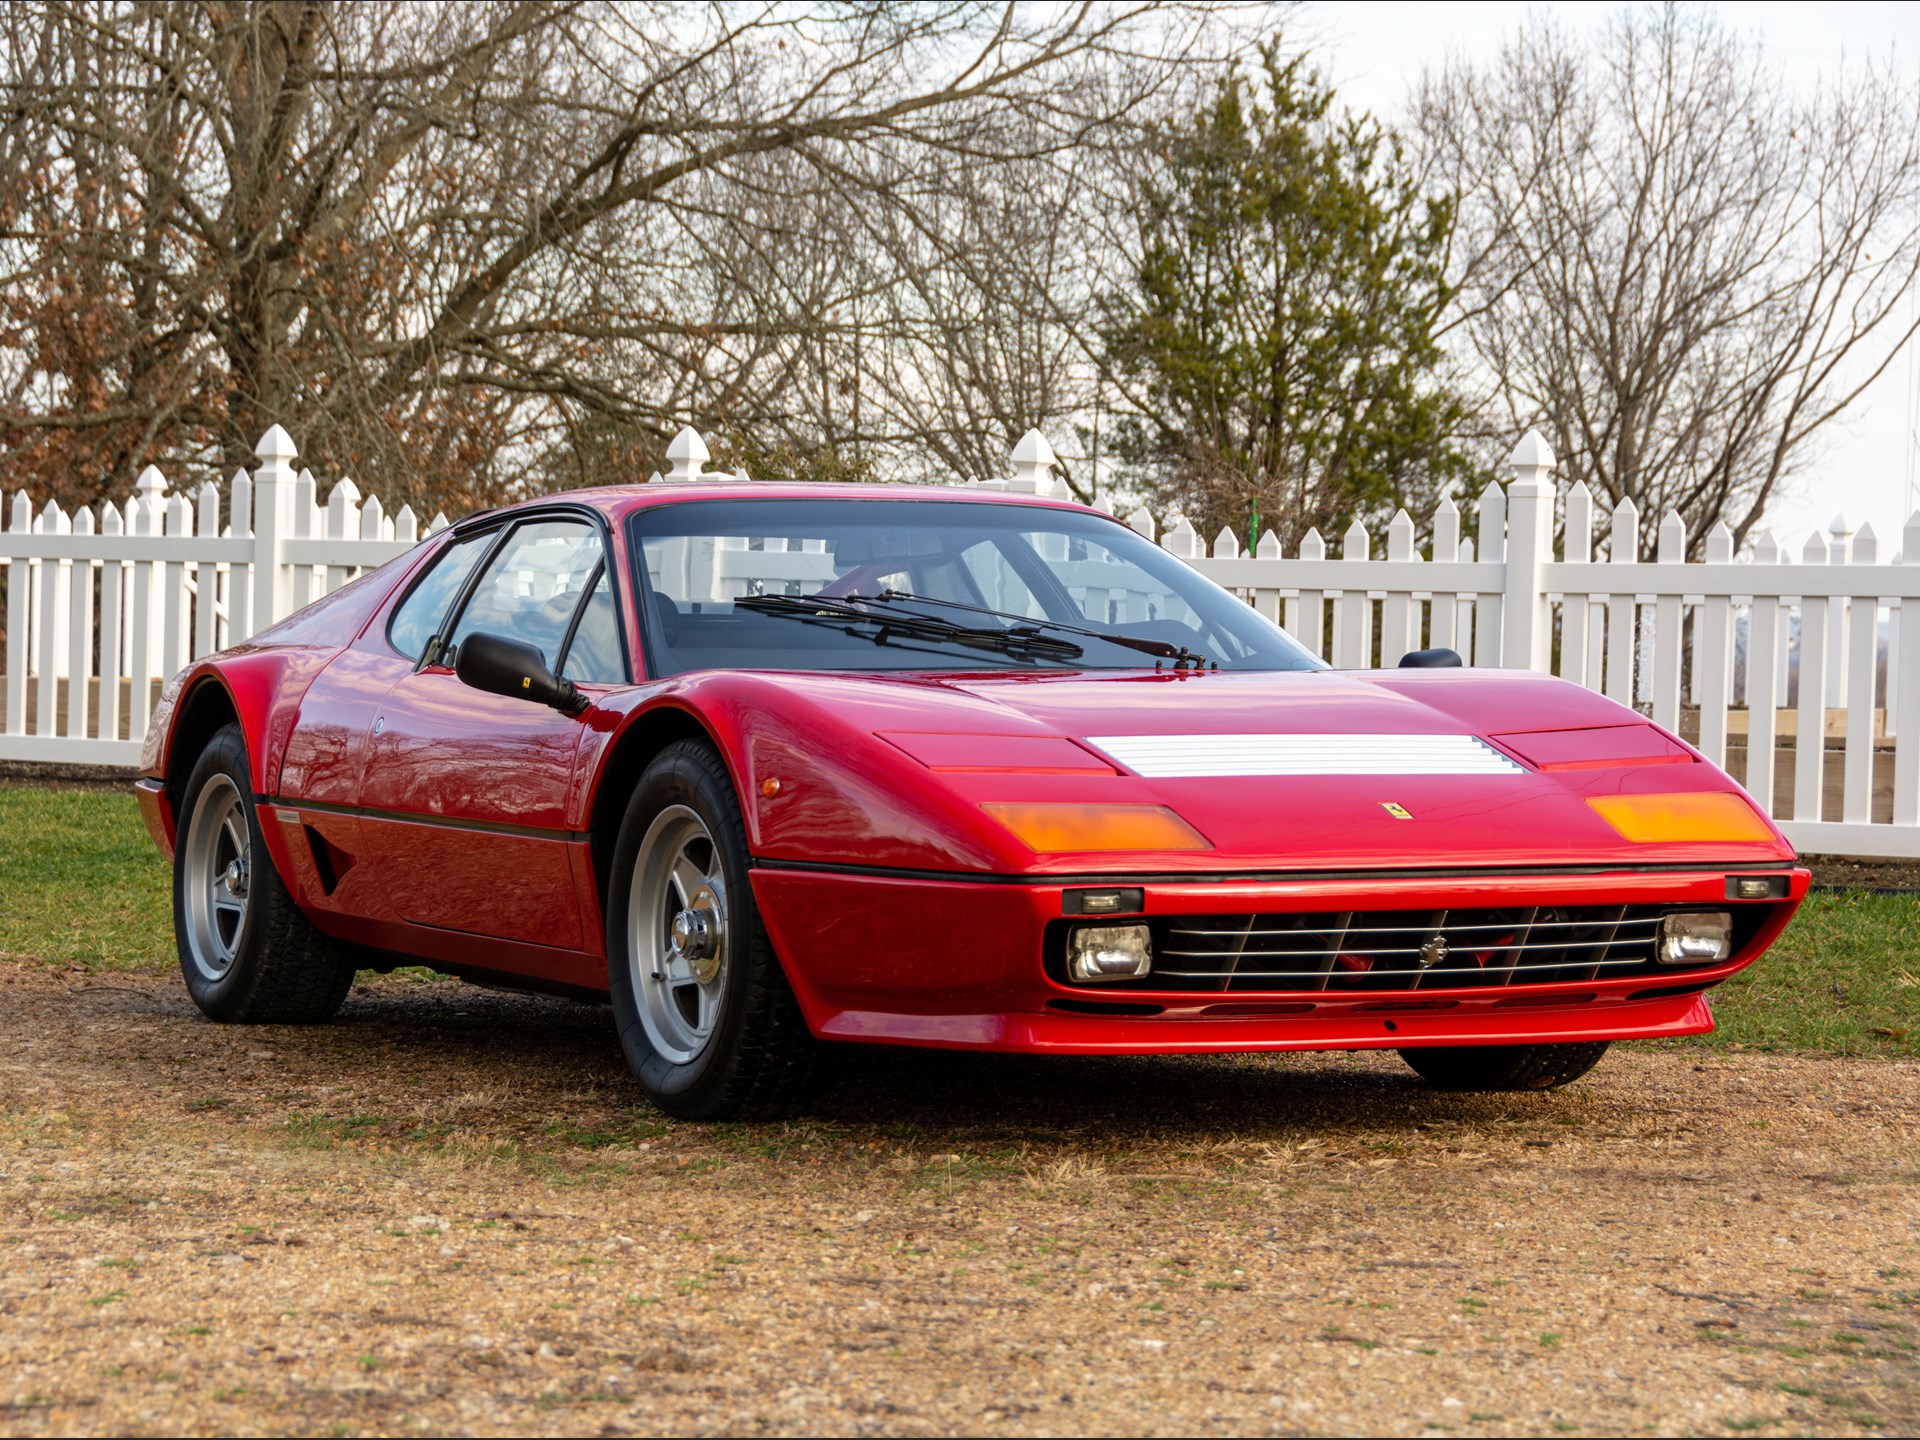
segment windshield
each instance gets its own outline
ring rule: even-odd
[[[1128,527],[1099,515],[1027,505],[935,500],[740,499],[648,506],[630,520],[650,668],[656,676],[703,669],[1039,671],[1154,668],[1157,654],[1187,651],[1209,669],[1304,670],[1322,665],[1278,627]]]

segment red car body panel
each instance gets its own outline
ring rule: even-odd
[[[1061,887],[996,885],[810,873],[759,868],[753,886],[811,1027],[821,1035],[914,1044],[1095,1053],[1136,1048],[1177,1051],[1394,1047],[1436,1035],[1483,1045],[1520,1033],[1533,1040],[1583,1040],[1710,1030],[1700,991],[1745,967],[1774,941],[1807,889],[1804,870],[1788,884],[1789,904],[1775,904],[1759,933],[1727,963],[1673,976],[1590,981],[1549,987],[1524,995],[1497,985],[1434,993],[1196,994],[1142,989],[1111,998],[1163,1008],[1149,1021],[1059,1012],[1049,1007],[1089,996],[1046,977],[1034,963],[1034,935],[1062,914]],[[1576,875],[1147,883],[1144,915],[1420,908],[1441,891],[1452,906],[1509,906],[1536,900],[1563,903],[1725,903],[1725,872],[1601,872]],[[900,983],[899,955],[912,955],[916,984]],[[1144,1035],[1160,1035],[1165,1044],[1138,1045]]]
[[[140,800],[154,838],[171,853],[174,802],[190,762],[180,732],[235,718],[245,733],[267,849],[303,909],[323,932],[473,977],[590,995],[607,991],[601,877],[635,764],[660,737],[703,732],[723,757],[738,791],[761,915],[811,1028],[823,1038],[995,1049],[1099,1053],[1518,1043],[1694,1033],[1712,1026],[1703,991],[1762,954],[1804,897],[1808,876],[1776,828],[1762,841],[1631,844],[1586,802],[1595,796],[1739,789],[1700,754],[1610,699],[1530,671],[819,673],[711,670],[650,680],[632,598],[625,516],[639,508],[691,499],[903,498],[1079,508],[992,492],[754,484],[649,486],[573,493],[558,503],[604,516],[635,684],[584,687],[594,703],[581,717],[469,689],[441,665],[417,669],[386,642],[386,619],[437,539],[231,651],[198,662],[170,684],[148,733]],[[1140,917],[1595,905],[1749,907],[1744,940],[1730,961],[1706,969],[1555,984],[1341,992],[1096,991],[1054,978],[1042,958],[1072,888],[1122,882],[1141,891]],[[1095,736],[1220,734],[1479,736],[1523,771],[1492,785],[1473,775],[1148,778],[1099,750]],[[1212,847],[1155,852],[1035,854],[981,808],[989,802],[1163,804],[1185,819]],[[1730,876],[1774,876],[1766,900],[1730,901]]]

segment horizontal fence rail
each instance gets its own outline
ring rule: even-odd
[[[1795,557],[1767,534],[1740,560],[1724,525],[1707,535],[1703,561],[1686,561],[1687,535],[1677,515],[1664,516],[1648,536],[1631,500],[1605,514],[1582,484],[1566,492],[1560,553],[1554,554],[1555,458],[1536,434],[1515,449],[1509,485],[1489,484],[1466,512],[1450,499],[1437,508],[1424,552],[1404,510],[1388,524],[1384,548],[1357,522],[1331,547],[1311,531],[1290,557],[1270,531],[1248,552],[1230,530],[1208,541],[1183,517],[1134,512],[1125,522],[1286,628],[1310,651],[1345,669],[1395,664],[1406,651],[1444,645],[1473,665],[1547,671],[1606,694],[1680,733],[1739,779],[1803,852],[1920,858],[1920,621],[1903,627],[1901,615],[1920,616],[1920,513],[1907,525],[1900,551],[1888,557],[1870,527],[1813,535]],[[447,525],[444,515],[421,527],[410,508],[392,516],[345,478],[322,495],[278,425],[226,487],[169,496],[164,476],[149,467],[126,502],[69,514],[15,494],[0,542],[0,599],[5,611],[5,718],[0,761],[134,764],[161,682],[197,657],[238,643]],[[1013,474],[979,488],[1064,496],[1046,440],[1033,431],[1013,451]],[[1124,613],[1130,599],[1097,564],[1062,561],[1078,600]],[[688,429],[669,446],[665,481],[711,478],[701,437]],[[741,591],[748,558],[722,548],[697,562],[709,569],[716,601]],[[832,577],[826,556],[802,548],[780,559],[797,583]],[[772,561],[756,552],[749,567],[756,575]]]

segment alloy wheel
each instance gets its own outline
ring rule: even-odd
[[[654,1051],[677,1065],[696,1060],[710,1043],[720,1016],[728,970],[730,940],[725,883],[719,850],[705,822],[692,808],[677,804],[664,808],[651,824],[636,853],[628,918],[628,956],[638,1013]]]
[[[232,968],[245,927],[252,876],[252,862],[249,826],[244,799],[230,776],[215,773],[200,791],[181,850],[188,948],[193,963],[207,981],[220,981]]]

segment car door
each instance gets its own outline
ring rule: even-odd
[[[428,637],[443,625],[476,566],[498,537],[485,533],[445,537],[410,579],[387,623],[371,626],[326,666],[301,695],[297,719],[287,738],[275,794],[275,820],[288,827],[287,843],[294,870],[289,876],[307,909],[372,920],[392,919],[394,912],[383,889],[361,865],[366,847],[358,806],[368,743],[381,704],[392,687],[411,670]]]
[[[566,950],[585,945],[574,865],[584,854],[569,805],[583,722],[546,706],[474,690],[460,682],[450,663],[465,636],[484,631],[531,643],[569,677],[611,683],[625,678],[603,535],[596,521],[580,515],[536,514],[501,528],[447,623],[425,641],[418,665],[394,684],[380,706],[367,747],[359,803],[368,850],[400,916],[411,924]],[[610,661],[602,639],[609,628],[616,646]]]

